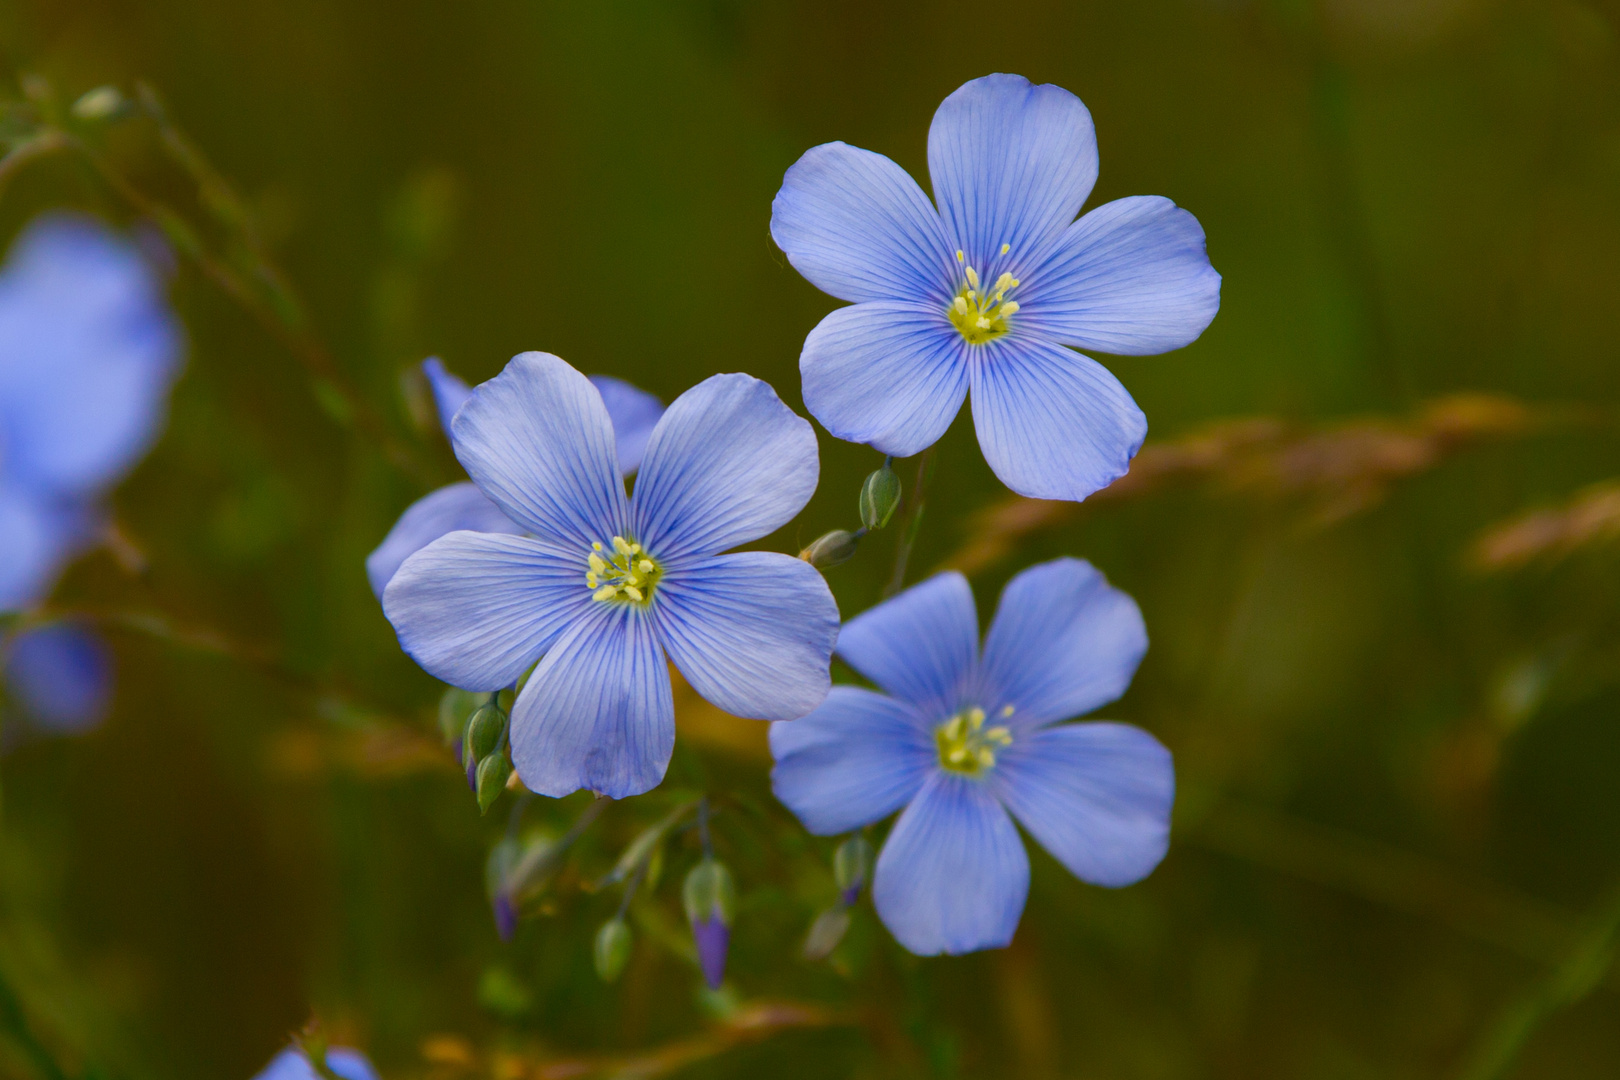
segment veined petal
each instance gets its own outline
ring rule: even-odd
[[[975,674],[978,651],[978,622],[971,589],[960,572],[944,572],[904,591],[847,622],[838,636],[837,653],[852,667],[896,697],[919,707],[930,720],[939,721],[956,708]]]
[[[981,346],[972,368],[972,408],[981,448],[994,473],[1012,490],[1027,497],[1079,501],[1123,476],[1146,435],[1146,417],[1118,380],[1097,361],[1032,335],[1016,335]]]
[[[589,380],[601,395],[614,430],[619,468],[623,475],[629,475],[638,469],[651,433],[664,411],[664,405],[658,398],[621,379],[602,375],[590,375]]]
[[[881,919],[903,946],[917,955],[957,954],[1010,944],[1028,895],[1029,867],[1023,844],[1005,810],[984,784],[936,770],[898,819],[878,858],[874,875],[873,899]]]
[[[675,735],[673,698],[667,663],[651,621],[640,610],[624,605],[597,605],[559,638],[529,679],[513,708],[510,737],[513,763],[524,784],[536,793],[559,798],[585,787],[616,799],[648,791],[662,780],[672,753]]]
[[[583,561],[560,557],[534,538],[462,531],[444,536],[407,558],[383,591],[383,606],[405,652],[433,676],[468,691],[494,691],[510,686],[593,603],[584,579]]]
[[[431,388],[442,431],[448,436],[452,429],[452,423],[456,413],[471,395],[472,390],[466,382],[446,369],[438,357],[430,357],[422,362],[421,369]]]
[[[4,645],[4,682],[9,693],[21,704],[30,722],[36,727],[55,734],[73,734],[89,730],[104,720],[112,700],[112,656],[101,639],[86,629],[71,623],[58,622],[23,631]]]
[[[771,773],[773,792],[814,835],[837,835],[881,820],[910,801],[922,785],[938,752],[913,708],[888,696],[849,686],[835,686],[820,707],[798,720],[772,723],[769,736],[775,764]]]
[[[669,567],[658,586],[653,614],[662,641],[671,659],[700,695],[730,715],[780,721],[802,717],[823,702],[830,687],[829,663],[839,629],[838,607],[820,572],[802,560],[777,552],[740,552]]]
[[[891,159],[879,154],[835,142],[811,148],[788,171],[772,206],[771,236],[801,274],[823,291],[848,301],[948,299],[954,272],[952,253],[937,213],[915,181]]]
[[[1028,734],[1002,752],[993,773],[994,787],[1004,803],[1038,841],[1080,879],[1096,885],[1119,887],[1139,881],[1155,868],[1168,850],[1171,811],[1174,795],[1174,771],[1170,753],[1150,733],[1126,724],[1096,722],[1060,725]]]
[[[1108,584],[1103,575],[1083,559],[1063,558],[1024,569],[1006,585],[985,642],[980,681],[986,709],[993,712],[1012,705],[1011,727],[1026,728],[1082,715],[1119,698],[1125,692],[1149,644],[1140,610],[1130,596]]]
[[[584,376],[554,355],[530,351],[514,358],[499,376],[478,386],[456,415],[451,437],[458,459],[485,494],[524,529],[563,548],[580,552],[582,561],[591,544],[622,533],[628,523],[628,508],[616,455],[612,425],[600,394]]]
[[[1162,353],[1191,343],[1209,325],[1218,310],[1221,279],[1208,260],[1203,230],[1194,216],[1163,197],[1143,196],[1118,199],[1095,209],[1070,226],[1039,268],[1028,273],[1029,285],[1018,297],[1023,303],[1019,319],[1034,332],[1066,344],[1117,354],[1140,355]]]
[[[884,453],[904,457],[920,452],[941,438],[960,408],[968,390],[967,344],[946,318],[943,309],[910,303],[877,302],[859,304],[832,311],[808,334],[800,360],[805,406],[836,438],[871,445]]]
[[[657,558],[713,554],[765,535],[793,518],[814,493],[820,469],[812,426],[784,405],[769,384],[745,374],[714,375],[679,396],[652,431],[635,486],[633,509],[637,538]]]
[[[366,571],[374,594],[380,599],[386,586],[405,559],[436,539],[455,531],[521,535],[523,529],[509,518],[472,483],[462,482],[438,489],[409,506],[382,542],[366,559]]]
[[[1035,85],[1018,75],[995,74],[970,81],[947,97],[936,112],[928,136],[928,161],[936,199],[949,236],[981,273],[999,265],[1000,249],[1007,244],[1014,262],[1031,256],[1074,220],[1096,180],[1099,162],[1090,112],[1073,93],[1051,84]]]

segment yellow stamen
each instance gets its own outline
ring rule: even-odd
[[[1010,251],[1010,243],[1004,243],[1000,249],[1000,254],[1005,255]]]
[[[598,589],[593,594],[593,599],[597,601],[604,601],[612,599],[617,594],[617,587],[612,585],[605,585]]]
[[[1013,738],[1010,729],[1000,726],[984,729],[986,714],[981,707],[970,707],[938,726],[934,732],[941,765],[948,770],[973,776],[993,767],[999,749],[1011,745]]]
[[[613,536],[610,549],[599,542],[593,542],[586,558],[588,568],[585,579],[594,599],[601,602],[626,601],[640,604],[650,602],[661,573],[658,561],[646,552],[641,544],[621,536]]]

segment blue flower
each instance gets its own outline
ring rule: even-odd
[[[112,687],[112,658],[101,638],[72,623],[57,622],[26,630],[0,644],[0,668],[8,698],[32,727],[53,734],[78,734],[97,726],[105,717],[110,706]]]
[[[684,393],[664,414],[648,439],[632,499],[626,496],[609,412],[592,383],[554,355],[526,352],[473,392],[451,426],[454,449],[478,488],[528,535],[450,532],[407,559],[384,591],[383,606],[406,652],[434,676],[469,691],[493,691],[512,685],[538,660],[513,706],[509,739],[517,772],[529,789],[555,797],[586,787],[617,798],[648,790],[662,780],[674,742],[673,702],[666,655],[700,694],[727,713],[762,719],[798,718],[821,703],[829,690],[828,664],[838,629],[837,607],[821,575],[801,559],[770,552],[718,553],[763,536],[790,520],[814,493],[819,469],[814,432],[765,383],[743,374],[716,375]]]
[[[366,570],[373,592],[380,599],[388,583],[405,559],[441,536],[459,530],[490,533],[523,534],[524,528],[511,520],[472,483],[462,482],[438,489],[409,506],[379,546],[366,559]],[[627,476],[637,470],[652,430],[665,409],[657,398],[624,381],[607,376],[589,376],[606,405],[614,430],[621,473]],[[429,381],[442,428],[448,435],[454,416],[473,391],[462,379],[447,371],[436,356],[423,361],[422,370]]]
[[[181,333],[165,302],[162,279],[131,243],[89,218],[50,214],[32,223],[16,242],[0,275],[0,610],[28,607],[43,599],[64,564],[94,540],[99,525],[97,500],[141,458],[161,428],[167,395],[181,363]]]
[[[1111,722],[1057,723],[1113,701],[1125,691],[1148,643],[1136,604],[1084,560],[1061,559],[1022,571],[1005,589],[980,657],[976,611],[967,581],[957,572],[938,575],[848,622],[840,633],[838,654],[885,692],[835,686],[823,706],[797,722],[772,724],[773,790],[813,834],[830,835],[861,828],[901,809],[876,864],[872,895],[881,918],[903,945],[917,954],[959,953],[1009,944],[1027,896],[1029,865],[1010,815],[1077,877],[1094,884],[1123,887],[1148,875],[1166,853],[1174,780],[1170,753],[1150,735],[1135,727]]]
[[[1079,500],[1123,475],[1146,433],[1146,419],[1121,384],[1101,365],[1065,345],[1131,355],[1162,353],[1193,342],[1218,311],[1220,278],[1207,259],[1203,231],[1193,216],[1162,197],[1131,197],[1108,203],[1075,220],[1097,177],[1098,159],[1092,120],[1082,101],[1063,89],[1000,73],[969,82],[946,98],[934,116],[928,139],[928,163],[939,211],[900,167],[884,156],[836,142],[812,148],[788,172],[773,205],[772,236],[795,267],[817,287],[854,305],[833,311],[809,334],[801,356],[804,399],[809,410],[835,435],[900,457],[916,454],[943,436],[971,387],[975,423],[986,460],[1009,488],[1031,497]]]
[[[288,1047],[278,1054],[253,1080],[320,1080],[302,1051],[294,1047]],[[356,1050],[335,1046],[327,1052],[326,1063],[331,1072],[345,1080],[378,1080],[377,1074],[365,1057]]]

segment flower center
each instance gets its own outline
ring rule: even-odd
[[[983,709],[975,706],[960,713],[936,728],[935,735],[941,766],[947,770],[967,775],[976,775],[994,766],[997,752],[1012,743],[1013,739],[1009,728],[1000,725],[984,728],[986,715]],[[998,717],[1004,719],[1012,714],[1013,706],[1004,706]]]
[[[623,600],[644,604],[649,601],[662,571],[660,565],[637,543],[615,535],[609,549],[599,542],[593,543],[588,559],[589,568],[584,581],[593,592],[593,599],[600,602]]]
[[[1008,272],[1001,273],[992,286],[984,287],[973,265],[965,265],[965,281],[947,309],[947,316],[968,343],[976,345],[985,343],[1008,332],[1007,320],[1021,308],[1017,302],[1005,297],[1021,283]],[[964,253],[959,250],[956,255],[958,261],[963,263]],[[1000,251],[1004,256],[1009,248],[1005,243]]]

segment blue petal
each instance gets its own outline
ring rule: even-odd
[[[675,735],[673,701],[667,663],[650,619],[637,609],[621,604],[593,604],[593,609],[557,641],[525,685],[512,712],[511,751],[517,773],[528,788],[545,796],[562,797],[585,787],[616,799],[647,792],[661,781],[672,754]]]
[[[852,667],[890,693],[921,708],[934,721],[942,720],[957,707],[975,675],[978,650],[978,622],[972,593],[965,578],[955,571],[942,573],[908,589],[849,621],[840,632],[836,652]]]
[[[593,375],[588,377],[602,397],[615,433],[618,463],[622,474],[629,475],[638,469],[651,433],[664,411],[664,406],[658,398],[622,380],[608,376]]]
[[[405,511],[379,546],[366,559],[366,571],[373,591],[380,599],[386,586],[405,559],[438,538],[454,531],[509,534],[521,534],[522,529],[509,518],[472,483],[463,482],[438,489],[414,503]]]
[[[1017,318],[1037,333],[1063,343],[1118,354],[1138,355],[1162,353],[1191,343],[1208,326],[1218,310],[1221,279],[1208,260],[1203,229],[1193,215],[1160,196],[1124,198],[1098,207],[1074,223],[1018,293],[1023,308]]]
[[[712,554],[766,535],[792,519],[808,501],[818,482],[819,466],[815,436],[810,424],[787,408],[769,385],[744,373],[712,376],[682,394],[667,410],[650,437],[635,486],[634,499],[636,538],[657,558]]]
[[[1119,698],[1125,691],[1149,644],[1141,614],[1132,597],[1109,585],[1103,575],[1083,559],[1063,558],[1024,569],[1006,585],[985,643],[981,680],[984,707],[993,712],[1012,705],[1012,727],[1026,728],[1082,715]]]
[[[735,716],[778,721],[801,717],[822,703],[830,687],[829,664],[839,629],[838,606],[820,573],[801,559],[771,552],[744,552],[705,558],[688,565],[671,566],[657,586],[653,612],[662,642],[673,662],[699,694],[722,710]]]
[[[1030,834],[1080,879],[1097,885],[1120,887],[1140,880],[1154,869],[1168,850],[1171,811],[1174,794],[1174,771],[1170,753],[1153,736],[1135,726],[1113,723],[1080,723],[1047,728],[1021,738],[1001,753],[992,775],[997,793]]]
[[[49,592],[58,569],[76,552],[83,542],[82,516],[42,502],[26,493],[0,483],[0,584],[0,611],[26,608],[38,602]]]
[[[933,774],[900,817],[887,839],[875,867],[873,897],[880,918],[905,948],[919,955],[954,954],[1009,945],[1020,918],[1028,892],[1029,865],[1022,841],[1002,805],[982,783],[940,771]]]
[[[112,657],[100,637],[69,623],[56,623],[21,632],[5,646],[5,685],[35,727],[57,734],[75,734],[94,728],[104,719],[110,707],[112,691]]]
[[[472,391],[466,382],[446,369],[438,357],[430,357],[422,362],[421,369],[430,384],[442,430],[448,436],[452,429],[452,423],[456,413],[471,395]]]
[[[585,556],[593,544],[623,533],[628,523],[628,507],[618,467],[612,426],[601,396],[586,378],[556,356],[531,351],[516,356],[497,377],[478,386],[457,415],[451,433],[456,454],[474,481],[510,518],[541,539]]]
[[[771,235],[798,271],[820,289],[836,297],[857,302],[882,299],[947,302],[956,270],[939,216],[914,180],[903,169],[882,155],[835,142],[809,149],[788,171],[772,206]]]
[[[495,691],[511,685],[593,601],[584,579],[586,568],[583,558],[560,557],[541,542],[528,537],[453,531],[409,557],[389,582],[382,597],[385,614],[396,630],[403,650],[435,677],[468,691]]]
[[[887,696],[851,686],[834,686],[822,706],[798,720],[771,724],[770,744],[776,763],[772,771],[772,791],[814,835],[835,835],[878,822],[910,801],[920,788],[937,754],[925,725],[912,707]]]
[[[859,304],[832,311],[807,337],[800,361],[805,406],[835,437],[872,446],[888,454],[905,458],[937,442],[959,410],[968,390],[967,345],[939,308],[907,303],[880,302]]]
[[[984,346],[972,369],[972,406],[977,432],[986,460],[1000,479],[1013,491],[1033,498],[1081,500],[1124,475],[1147,433],[1146,417],[1118,380],[1095,360],[1031,335],[999,339]]]
[[[256,1076],[254,1080],[319,1080],[302,1051],[289,1046],[275,1057],[265,1069]],[[365,1057],[357,1051],[348,1048],[334,1047],[327,1052],[327,1066],[336,1075],[346,1080],[378,1080],[377,1074]]]
[[[166,307],[160,277],[131,243],[92,219],[49,214],[32,224],[17,242],[0,280],[0,457],[12,483],[59,497],[85,497],[118,480],[148,448],[161,427],[168,390],[179,370],[182,341],[179,325]]]
[[[994,281],[1003,265],[1000,248],[1010,245],[1009,260],[1016,264],[1029,259],[1074,220],[1097,178],[1098,162],[1095,135],[1089,111],[1072,93],[1053,85],[1033,85],[1018,75],[997,74],[970,81],[946,98],[937,111],[929,132],[928,159],[936,200],[950,236],[987,281]]]

